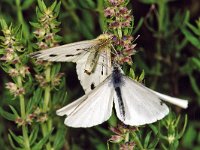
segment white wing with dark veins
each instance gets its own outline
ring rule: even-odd
[[[51,48],[44,50],[38,51],[31,54],[29,55],[34,58],[50,61],[61,62],[75,62],[80,59],[84,54],[88,52],[87,50],[92,47],[98,44],[99,44],[100,41],[96,39],[92,40],[88,40],[79,42],[75,42],[70,44],[66,44],[64,45]]]

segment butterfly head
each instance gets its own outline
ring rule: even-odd
[[[96,38],[99,40],[103,42],[106,41],[111,41],[113,37],[113,36],[107,33],[105,33],[100,35]]]

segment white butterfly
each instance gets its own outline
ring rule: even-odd
[[[92,89],[107,78],[108,75],[112,72],[111,65],[111,53],[110,46],[111,36],[107,34],[103,34],[96,38],[96,39],[77,42],[60,46],[40,51],[30,54],[30,56],[36,58],[44,60],[59,62],[74,62],[77,64],[76,67],[77,74],[82,86],[86,93],[87,93]]]
[[[188,103],[187,101],[161,94],[150,89],[135,81],[128,77],[126,77],[118,67],[115,67],[111,75],[103,82],[96,87],[96,88],[72,103],[60,109],[56,112],[58,116],[68,115],[64,122],[67,126],[76,127],[91,127],[100,124],[109,119],[112,113],[113,103],[114,101],[117,116],[123,123],[127,125],[136,126],[153,123],[165,117],[169,112],[168,108],[161,100],[161,99],[169,102],[174,101],[173,103],[185,108],[187,107]]]

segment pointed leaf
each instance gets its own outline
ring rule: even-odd
[[[191,33],[191,32],[184,28],[181,28],[182,33],[184,34],[186,38],[189,42],[200,50],[200,40]]]
[[[22,7],[22,10],[26,10],[27,9],[32,5],[35,0],[27,0],[23,1],[23,3],[21,7]]]
[[[20,145],[23,146],[24,144],[24,140],[23,140],[22,136],[18,136],[14,134],[11,130],[9,130],[10,134],[15,141]]]
[[[51,5],[49,9],[52,11],[53,11],[57,4],[57,2],[55,0],[52,5]]]
[[[30,144],[31,146],[34,142],[35,144],[35,141],[37,138],[38,133],[39,129],[39,127],[37,126],[35,127],[34,127],[31,133],[29,138]]]
[[[53,147],[55,150],[60,150],[64,144],[65,142],[66,129],[67,128],[63,126],[62,128],[59,128],[56,134]]]
[[[152,132],[150,131],[145,138],[144,143],[144,148],[147,148],[148,147],[151,135]]]
[[[139,78],[139,82],[141,82],[144,78],[145,74],[144,70],[143,70]]]
[[[40,10],[43,12],[47,9],[45,4],[43,0],[38,0],[38,5]]]
[[[21,149],[15,145],[10,134],[8,134],[8,138],[11,146],[12,148],[18,150],[16,149]]]
[[[40,140],[37,144],[35,144],[31,150],[41,150],[48,140],[51,135],[52,131],[50,131],[47,135]]]
[[[13,121],[15,121],[16,118],[15,115],[5,111],[0,107],[0,115],[8,120]]]
[[[16,110],[13,106],[9,105],[9,106],[16,118],[20,116],[19,115]]]

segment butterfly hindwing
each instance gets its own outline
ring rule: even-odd
[[[110,86],[110,78],[108,78],[101,84],[92,91],[87,94],[76,101],[64,107],[57,111],[57,115],[68,115],[64,122],[67,126],[76,127],[89,127],[94,126],[100,124],[109,119],[112,113],[113,101],[113,89],[111,84]]]
[[[91,74],[88,74],[85,70],[85,68],[87,61],[89,53],[88,53],[82,57],[79,61],[77,61],[76,71],[78,75],[78,77],[85,92],[86,93],[87,93],[93,89],[106,79],[112,72],[111,65],[110,49],[108,47],[104,47],[99,53],[99,55],[97,63],[95,68]]]

